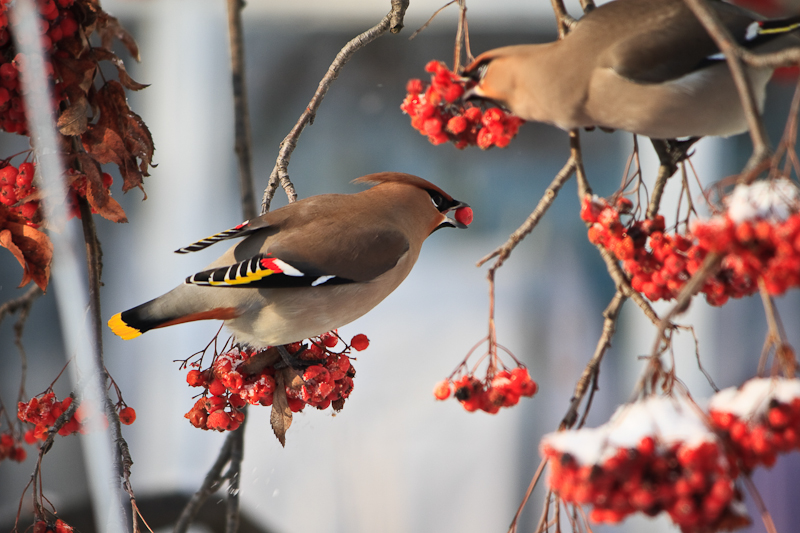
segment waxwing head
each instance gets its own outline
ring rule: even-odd
[[[416,219],[425,219],[428,223],[428,234],[445,227],[465,228],[472,222],[473,214],[469,205],[454,198],[437,186],[420,177],[404,173],[390,172],[383,172],[368,175],[355,179],[352,183],[372,183],[376,185],[370,190],[377,193],[386,192],[384,196],[391,197],[393,201],[407,203],[408,212]],[[450,211],[454,211],[454,219],[447,216]]]
[[[513,111],[516,92],[520,90],[518,76],[520,69],[526,66],[519,64],[531,47],[515,46],[509,46],[488,51],[481,54],[465,69],[463,75],[473,81],[476,84],[466,91],[463,100],[480,99],[489,100]]]

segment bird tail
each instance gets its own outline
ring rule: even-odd
[[[187,322],[212,319],[227,320],[240,315],[235,307],[219,307],[208,305],[205,300],[197,295],[185,295],[186,286],[180,286],[172,291],[155,299],[123,312],[116,314],[109,319],[108,326],[113,332],[124,340],[130,340],[150,330]]]

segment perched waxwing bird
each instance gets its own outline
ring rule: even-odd
[[[401,173],[385,172],[357,178],[355,183],[375,183],[373,187],[355,194],[325,194],[300,200],[180,249],[176,253],[196,252],[223,240],[245,237],[204,270],[187,278],[184,284],[153,300],[113,316],[107,324],[122,339],[132,339],[149,330],[197,320],[221,319],[239,341],[255,348],[284,345],[322,334],[351,322],[369,311],[396,289],[409,273],[417,259],[423,242],[432,232],[444,227],[466,228],[472,217],[470,206],[454,199],[438,187],[419,177]],[[454,210],[455,220],[446,215]]]
[[[723,55],[683,0],[615,0],[596,8],[582,17],[564,39],[555,42],[504,47],[485,52],[467,67],[465,74],[476,81],[476,86],[465,95],[495,101],[523,119],[548,123],[563,129],[590,128],[618,129],[659,139],[716,135],[728,136],[746,131],[747,122],[735,85]],[[800,17],[780,20],[762,20],[753,13],[718,0],[708,2],[738,44],[753,52],[772,52],[800,44],[800,38],[793,33],[800,25]],[[759,107],[763,108],[765,89],[774,69],[748,67],[748,73]]]

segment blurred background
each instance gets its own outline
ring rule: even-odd
[[[296,415],[283,449],[271,433],[268,408],[253,408],[249,412],[240,495],[246,519],[269,531],[285,533],[450,531],[505,532],[539,462],[538,443],[542,435],[557,428],[582,369],[593,353],[614,287],[578,216],[579,205],[574,180],[566,185],[543,221],[497,274],[497,339],[529,367],[540,388],[538,395],[495,415],[465,412],[456,401],[436,402],[431,391],[487,332],[488,295],[485,274],[474,262],[501,244],[523,222],[568,156],[567,133],[545,125],[526,123],[508,148],[486,151],[431,145],[399,110],[409,77],[427,77],[422,67],[432,58],[452,63],[458,9],[451,5],[419,37],[407,39],[442,3],[434,0],[412,0],[401,34],[387,34],[355,54],[329,92],[312,126],[304,130],[288,170],[300,196],[361,190],[348,182],[365,174],[389,169],[420,175],[473,206],[475,221],[467,231],[438,231],[426,243],[417,266],[400,288],[370,314],[339,330],[344,339],[363,332],[372,340],[368,350],[357,355],[355,389],[341,414],[311,410]],[[223,0],[104,1],[102,5],[133,33],[141,48],[142,64],[125,59],[134,79],[152,86],[128,98],[154,134],[157,167],[145,184],[147,201],[138,189],[122,195],[118,180],[112,188],[131,222],[120,226],[97,218],[104,255],[103,317],[107,317],[165,292],[215,258],[219,249],[178,257],[172,250],[241,222],[235,159],[226,12]],[[340,47],[388,12],[389,0],[301,1],[251,0],[244,12],[247,77],[253,133],[257,197],[261,196],[282,140],[295,123]],[[218,323],[205,322],[158,330],[127,343],[105,332],[105,363],[139,418],[123,430],[134,460],[132,483],[138,498],[196,491],[214,460],[225,436],[192,428],[183,417],[194,401],[177,362],[202,349],[217,331]],[[766,331],[762,302],[757,296],[712,308],[697,300],[682,322],[696,325],[703,364],[720,387],[739,385],[754,374]],[[588,426],[600,425],[629,396],[654,339],[654,328],[629,301],[603,365]],[[552,40],[556,35],[548,1],[507,0],[503,2],[469,2],[470,39],[474,55],[501,45]],[[28,363],[27,397],[43,392],[65,363],[53,289],[35,303],[23,337]],[[61,513],[87,505],[88,489],[81,437],[58,438],[43,464],[45,494]],[[632,145],[631,134],[594,132],[582,135],[586,170],[596,194],[607,197],[618,188]],[[794,531],[799,520],[800,458],[795,453],[754,477],[780,532]],[[704,184],[737,172],[751,152],[748,138],[701,140],[692,159]],[[11,524],[34,465],[32,447],[25,463],[0,462],[0,525]],[[20,357],[13,343],[13,317],[0,324],[0,395],[7,406],[15,405],[20,376]],[[677,341],[678,373],[698,399],[710,396],[711,389],[698,370],[691,337]],[[771,83],[765,116],[774,142],[780,138],[795,85]],[[20,267],[9,253],[0,253],[0,303],[19,296]],[[776,301],[791,341],[797,345],[800,299],[796,291]],[[630,519],[617,528],[595,527],[593,531],[675,531],[666,520]],[[531,531],[539,517],[543,492],[538,488],[523,515],[520,531]],[[641,140],[645,182],[652,184],[658,162],[647,141]],[[27,148],[22,139],[1,135],[0,156]],[[66,376],[54,386],[59,399],[70,392]],[[765,531],[748,496],[755,532]],[[677,197],[677,188],[668,187],[666,202]],[[225,506],[222,492],[209,505]],[[274,207],[287,201],[279,190]],[[576,1],[568,6],[574,15],[580,13]]]

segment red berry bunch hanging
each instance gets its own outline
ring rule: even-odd
[[[22,53],[14,54],[13,43],[9,33],[7,8],[9,2],[4,2],[0,16],[0,51],[2,51],[0,62],[0,128],[8,132],[28,135],[28,131],[22,84],[20,80],[24,73],[26,58]],[[59,45],[64,38],[72,38],[78,32],[79,26],[72,8],[75,0],[37,0],[37,4],[41,17],[39,21],[39,36],[22,36],[21,39],[40,38],[43,49],[48,56],[44,66],[51,82],[56,75],[52,60],[53,54],[63,58],[69,58],[69,45],[63,51]],[[58,103],[65,98],[65,84],[61,81],[55,85],[54,97]]]
[[[740,388],[729,388],[721,391],[713,396],[709,404],[709,412],[714,426],[729,436],[735,452],[745,470],[750,471],[758,465],[772,466],[775,462],[777,454],[800,449],[800,379],[768,378],[756,378],[748,381]]]
[[[19,420],[35,425],[25,432],[24,439],[29,444],[46,440],[49,428],[54,425],[56,420],[66,411],[73,401],[71,397],[67,397],[62,401],[58,401],[54,392],[48,391],[40,395],[34,397],[27,402],[19,402],[17,414]],[[70,420],[59,429],[58,434],[62,436],[67,436],[77,432],[86,433],[94,422],[105,428],[109,424],[105,414],[98,411],[91,401],[84,400],[74,413]],[[121,400],[117,406],[121,423],[129,425],[133,423],[136,417],[135,410],[127,406]]]
[[[476,145],[485,150],[495,146],[506,148],[524,120],[506,113],[501,108],[491,107],[484,111],[471,103],[461,101],[470,81],[460,77],[448,69],[444,63],[437,61],[430,61],[424,69],[431,74],[431,82],[427,84],[418,79],[410,79],[406,87],[408,93],[400,109],[410,116],[412,126],[428,138],[432,144],[437,145],[450,141],[454,143],[457,148],[462,149],[470,145]]]
[[[729,462],[722,442],[707,426],[704,418],[687,400],[665,397],[652,397],[635,403],[620,407],[611,420],[599,428],[572,430],[548,434],[542,440],[540,449],[551,465],[550,486],[564,502],[593,506],[590,517],[594,522],[616,523],[633,513],[640,512],[653,516],[665,511],[684,533],[704,532],[730,528],[747,523],[740,495],[734,485],[737,470]]]
[[[531,378],[527,368],[519,366],[511,370],[502,370],[482,380],[478,379],[471,373],[456,379],[449,378],[437,384],[434,390],[434,396],[439,400],[444,400],[450,397],[453,388],[455,397],[469,413],[479,410],[492,414],[496,413],[503,407],[510,407],[516,405],[522,397],[531,397],[537,393],[538,385]]]
[[[0,462],[8,458],[17,462],[23,462],[27,456],[26,450],[22,447],[22,443],[15,438],[11,433],[2,433],[0,436]]]
[[[42,520],[35,522],[33,529],[33,533],[73,533],[73,528],[61,519],[56,519],[56,522],[49,522]]]
[[[7,207],[10,211],[27,220],[30,225],[37,226],[41,219],[40,201],[32,199],[25,202],[26,198],[32,197],[36,191],[33,181],[35,170],[34,163],[24,161],[18,168],[10,164],[6,164],[0,168],[0,203]]]
[[[758,290],[758,281],[761,277],[771,295],[783,294],[788,288],[800,286],[800,218],[797,188],[786,180],[738,186],[727,201],[727,213],[694,223],[691,231],[683,235],[665,233],[664,220],[660,215],[652,219],[621,221],[621,216],[630,213],[631,202],[621,197],[614,206],[597,196],[584,198],[580,217],[589,224],[588,237],[592,243],[602,245],[623,262],[623,268],[631,277],[631,286],[653,301],[673,299],[711,252],[724,254],[720,269],[706,280],[701,290],[711,305],[723,305],[730,297],[739,298],[750,295]]]
[[[359,351],[366,349],[369,343],[365,334],[356,335],[340,353],[331,351],[339,344],[339,337],[333,331],[312,339],[306,347],[300,342],[285,346],[289,354],[309,364],[301,370],[285,367],[275,349],[249,353],[236,347],[216,357],[210,368],[204,370],[192,369],[187,376],[187,381],[191,387],[204,387],[207,394],[198,399],[193,407],[185,416],[194,427],[224,431],[237,429],[245,417],[241,409],[245,404],[270,406],[275,402],[275,395],[283,395],[291,412],[298,412],[309,406],[322,410],[332,406],[336,412],[342,409],[353,388],[353,379],[355,372],[348,355],[351,349]]]

